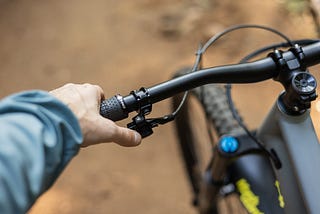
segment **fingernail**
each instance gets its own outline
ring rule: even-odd
[[[135,144],[138,145],[141,143],[141,135],[139,133],[135,132],[135,137],[134,141],[135,139]]]

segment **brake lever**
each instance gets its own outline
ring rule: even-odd
[[[157,127],[160,125],[162,125],[174,120],[174,115],[166,115],[163,117],[156,118],[152,118],[146,119],[144,114],[139,113],[139,114],[134,117],[133,118],[131,123],[127,124],[127,127],[138,132],[142,137],[143,138],[150,136],[152,133],[153,135],[153,128]]]

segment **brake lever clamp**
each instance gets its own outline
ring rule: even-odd
[[[291,115],[299,115],[303,113],[310,108],[312,102],[317,98],[316,89],[317,85],[316,80],[313,75],[310,74],[306,67],[304,63],[305,56],[302,49],[299,45],[296,45],[288,50],[293,53],[290,55],[283,55],[281,50],[277,50],[269,55],[275,62],[279,70],[279,75],[274,78],[274,80],[279,82],[285,87],[285,92],[281,94],[279,99],[279,103],[283,111]]]
[[[148,90],[144,88],[142,88],[138,91],[132,91],[131,93],[135,98],[138,102],[139,105],[137,110],[138,114],[134,117],[133,118],[131,123],[127,124],[127,127],[131,129],[136,131],[144,138],[153,134],[153,128],[158,126],[160,124],[164,124],[173,120],[174,119],[174,115],[166,115],[163,117],[155,118],[151,118],[147,119],[145,116],[151,113],[152,109],[152,103],[150,102],[149,95],[150,97]]]

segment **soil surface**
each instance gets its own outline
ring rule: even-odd
[[[0,0],[0,96],[3,97],[11,93],[28,89],[50,90],[69,82],[82,83],[87,82],[100,85],[106,91],[106,97],[119,93],[125,96],[132,90],[150,86],[169,79],[177,69],[193,63],[194,54],[199,42],[204,42],[212,35],[231,25],[246,23],[262,24],[276,28],[293,38],[315,38],[315,33],[311,19],[305,14],[287,12],[285,5],[276,0],[264,1],[254,0],[238,1],[226,0],[222,1],[204,0],[199,1],[187,0],[120,0],[72,0],[66,1],[58,0],[34,1]],[[106,144],[84,149],[76,156],[51,189],[40,198],[31,210],[29,214],[56,213],[64,214],[71,213],[145,213],[149,214],[178,213],[189,214],[196,213],[191,204],[192,198],[180,157],[172,123],[155,129],[154,135],[144,140],[141,146],[134,148],[125,148],[112,144]],[[205,65],[210,66],[237,62],[245,53],[272,42],[281,41],[277,36],[256,30],[245,30],[238,33],[234,33],[218,42],[205,59]],[[278,83],[268,81],[263,83],[234,87],[234,96],[237,104],[249,127],[254,128],[259,125],[281,89]],[[171,112],[168,100],[155,105],[153,115],[159,116]],[[319,116],[317,112],[313,111],[315,119]],[[125,125],[128,121],[119,123]]]

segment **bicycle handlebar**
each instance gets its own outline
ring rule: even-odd
[[[100,113],[102,116],[117,122],[128,117],[128,113],[139,110],[140,107],[144,104],[152,104],[168,98],[181,92],[190,90],[199,86],[211,83],[251,83],[258,82],[277,77],[280,72],[276,62],[270,56],[253,62],[208,68],[184,75],[148,88],[143,88],[124,97],[117,95],[105,100],[101,101]],[[308,67],[320,63],[320,41],[302,48],[304,55],[303,64]],[[295,58],[293,51],[286,51],[282,55],[287,58]]]

